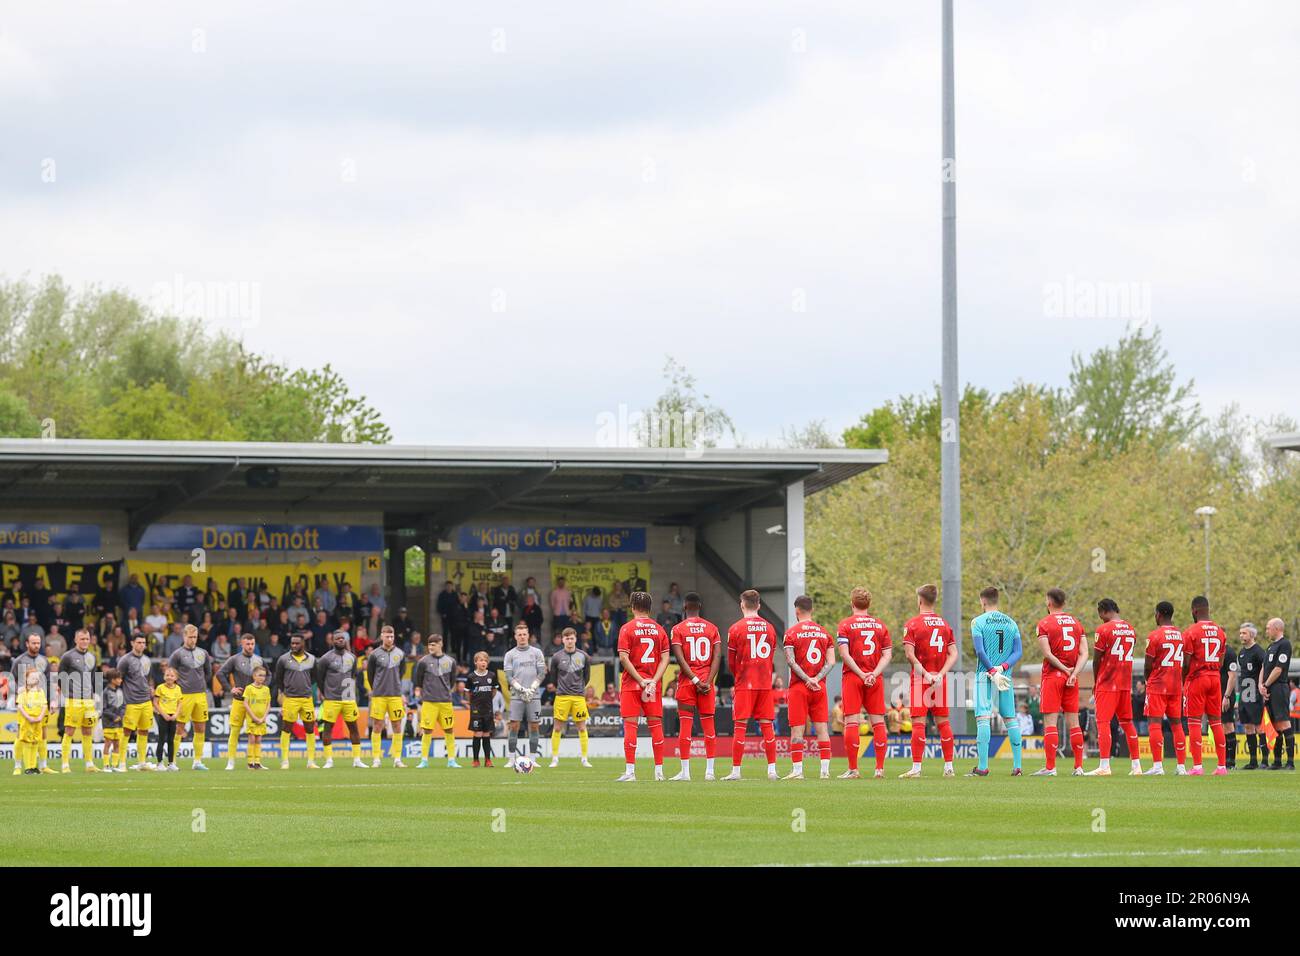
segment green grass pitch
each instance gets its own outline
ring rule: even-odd
[[[298,759],[291,771],[223,771],[224,760],[208,772],[49,775],[40,777],[0,775],[0,799],[10,823],[0,849],[3,865],[224,865],[282,867],[409,865],[789,865],[804,864],[911,865],[1294,865],[1300,861],[1300,812],[1296,774],[1238,771],[1228,778],[1010,778],[1009,761],[997,760],[987,779],[941,779],[939,762],[928,762],[923,780],[896,780],[908,761],[890,761],[887,780],[767,781],[761,761],[747,760],[743,782],[703,782],[703,761],[693,761],[693,783],[653,783],[650,761],[641,761],[636,784],[616,784],[622,760],[602,759],[590,770],[567,758],[556,771],[544,767],[528,777],[497,768],[357,769],[306,770]]]

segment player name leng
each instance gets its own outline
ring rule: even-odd
[[[78,886],[73,885],[69,893],[56,893],[51,898],[50,924],[55,927],[130,927],[136,937],[149,936],[151,929],[151,893],[81,893]]]

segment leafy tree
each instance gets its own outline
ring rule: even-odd
[[[681,365],[669,356],[664,365],[665,388],[650,411],[634,424],[636,443],[642,447],[681,448],[713,448],[723,439],[736,440],[736,431],[733,421],[725,411],[711,401],[709,395],[698,391],[695,378]]]

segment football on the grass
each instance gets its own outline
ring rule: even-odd
[[[531,757],[524,755],[517,757],[514,766],[515,772],[523,774],[529,774],[533,772],[535,765]]]

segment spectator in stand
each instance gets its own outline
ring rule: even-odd
[[[308,646],[309,652],[318,658],[329,652],[330,646],[330,636],[335,628],[331,627],[328,614],[322,609],[318,611],[313,622],[308,628],[309,633]]]
[[[435,604],[435,610],[441,620],[442,633],[447,637],[451,632],[451,621],[453,614],[457,613],[457,606],[459,602],[459,598],[452,581],[446,580]]]
[[[842,734],[844,730],[844,715],[842,697],[837,695],[834,699],[830,715],[831,721],[831,732],[837,734]]]
[[[306,606],[303,598],[301,594],[294,596],[291,606],[286,610],[287,618],[291,627],[295,629],[299,629],[307,626],[311,619],[310,611]]]
[[[68,647],[66,639],[62,635],[59,625],[53,624],[46,636],[42,652],[49,658],[61,658],[66,652]]]
[[[369,612],[368,617],[367,629],[370,634],[376,634],[380,633],[384,624],[383,615],[383,611],[377,607],[372,605]]]
[[[491,660],[502,660],[508,648],[508,636],[512,629],[500,616],[495,606],[490,612],[490,616],[484,629],[482,650],[488,654]]]
[[[288,651],[287,643],[287,639],[282,637],[279,633],[273,631],[270,635],[264,650],[264,654],[267,659],[269,666],[273,666],[275,661]]]
[[[46,634],[45,630],[40,624],[33,614],[29,614],[26,624],[22,625],[20,629],[20,638],[23,645],[26,645],[28,637],[34,634],[41,642],[43,647]],[[28,599],[24,598],[24,604]]]
[[[52,605],[52,614],[46,631],[51,631],[57,628],[60,634],[65,636],[75,633],[71,619],[66,615],[65,606],[62,602],[55,601]]]
[[[542,604],[542,597],[538,588],[535,577],[530,576],[526,580],[524,588],[520,596],[525,601],[530,594],[539,606]]]
[[[1146,684],[1144,679],[1138,678],[1135,682],[1132,703],[1132,710],[1135,728],[1140,738],[1145,738],[1148,734],[1149,727],[1145,712]]]
[[[553,635],[558,635],[566,628],[570,626],[570,607],[572,600],[572,593],[567,586],[566,578],[560,576],[556,581],[556,585],[550,595],[550,608],[552,616],[551,627]]]
[[[216,579],[213,577],[208,577],[207,586],[204,592],[202,602],[206,610],[213,612],[215,620],[224,602],[224,597],[221,593]]]
[[[240,625],[236,625],[235,631],[230,635],[219,634],[214,637],[209,648],[214,664],[219,667],[232,655],[232,642],[238,642],[243,635],[238,629]]]
[[[329,614],[333,614],[336,606],[336,601],[335,596],[328,586],[327,581],[322,581],[312,595],[313,606],[318,606],[322,608]]]
[[[484,649],[484,639],[486,624],[483,609],[476,611],[473,618],[466,627],[463,646],[458,660],[472,660],[477,652]]]
[[[615,684],[611,682],[606,684],[606,688],[601,700],[601,706],[620,706],[620,698],[618,693],[615,689]]]
[[[151,612],[145,619],[146,623],[150,624],[153,629],[157,632],[162,632],[167,630],[169,622],[168,616],[164,612],[163,605],[159,603],[155,603],[152,607]]]
[[[387,603],[382,593],[380,585],[376,582],[371,584],[366,600],[371,608],[377,608],[381,615],[386,609]],[[367,612],[367,617],[369,616],[369,612]]]
[[[183,646],[183,637],[182,626],[178,623],[170,625],[170,630],[166,630],[168,625],[164,624],[163,632],[167,632],[163,647],[163,655],[166,659],[170,659],[173,654]],[[146,620],[146,626],[152,626]]]
[[[595,653],[603,655],[612,655],[617,638],[617,631],[613,626],[612,615],[609,608],[604,608],[592,631],[593,641],[595,648]]]
[[[133,635],[143,629],[144,623],[136,609],[132,608],[125,612],[125,616],[122,622],[123,630],[129,635]]]
[[[404,641],[411,633],[414,629],[414,622],[409,618],[407,608],[405,607],[400,607],[397,614],[392,623],[394,630],[395,639],[399,642]]]
[[[519,596],[511,583],[510,576],[507,574],[502,576],[499,582],[491,592],[491,608],[496,610],[498,615],[505,623],[507,628],[511,626],[519,606]]]
[[[535,639],[540,636],[543,622],[543,612],[534,595],[530,593],[526,595],[524,606],[521,612],[521,621],[527,625],[531,636]]]
[[[1021,703],[1017,715],[1017,719],[1022,737],[1032,736],[1035,732],[1035,726],[1033,718],[1026,703]]]
[[[662,600],[661,610],[656,619],[657,623],[666,631],[671,632],[672,628],[681,620],[681,616],[673,611],[669,599]]]
[[[628,595],[621,581],[615,581],[612,585],[608,601],[613,632],[616,637],[627,620],[627,609],[629,601]]]
[[[212,629],[214,633],[222,633],[228,636],[235,625],[240,623],[238,615],[237,609],[233,607],[228,607],[224,616],[214,625]]]
[[[473,617],[474,609],[471,605],[469,595],[465,593],[460,593],[456,604],[453,608],[450,618],[450,634],[444,635],[448,653],[455,657],[462,657],[464,653],[464,646],[468,631],[468,626]]]
[[[364,626],[359,628],[352,644],[352,648],[355,655],[363,660],[369,648],[373,646],[373,641],[370,636],[371,632]]]
[[[99,588],[91,599],[91,607],[97,618],[101,618],[110,613],[118,615],[119,607],[118,602],[119,596],[114,578],[110,577]]]
[[[92,630],[102,643],[107,637],[118,626],[116,618],[113,613],[107,613],[100,616],[93,626]]]
[[[589,633],[593,635],[596,633],[596,626],[600,619],[604,609],[604,605],[601,588],[594,585],[583,599],[582,614]]]
[[[584,695],[586,704],[589,712],[590,712],[601,706],[601,701],[594,687],[588,685],[585,690]]]
[[[677,582],[670,583],[667,599],[672,611],[677,615],[679,622],[684,616],[684,599]]]
[[[896,697],[887,709],[885,716],[885,721],[887,733],[894,735],[901,733],[902,725],[901,698]]]
[[[358,602],[357,596],[352,590],[351,583],[345,581],[342,585],[336,602],[335,615],[339,620],[352,620],[357,616]]]
[[[70,585],[64,600],[64,611],[70,623],[69,633],[75,634],[76,630],[81,629],[85,622],[86,606],[85,601],[78,584],[74,582]]]
[[[201,595],[198,589],[194,584],[191,575],[185,575],[175,594],[175,606],[178,612],[189,612],[193,618],[198,616],[198,607]]]
[[[7,645],[13,640],[20,637],[21,633],[21,629],[18,624],[13,609],[5,609],[3,621],[0,625],[0,643]]]

